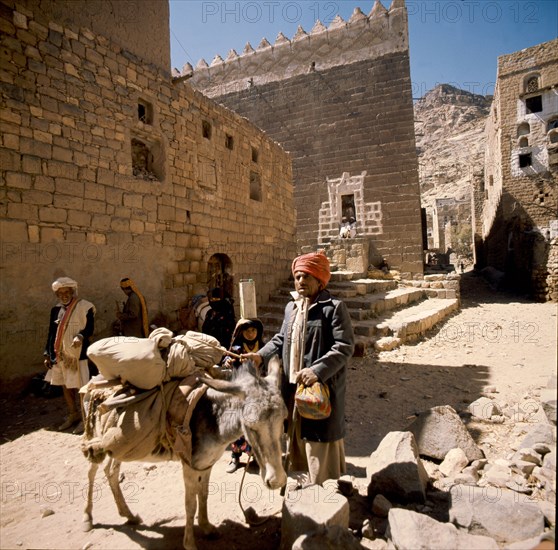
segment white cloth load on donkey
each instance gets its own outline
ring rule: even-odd
[[[165,328],[158,328],[151,332],[148,338],[140,338],[120,336],[101,339],[88,348],[87,355],[97,367],[101,375],[107,380],[120,380],[147,391],[171,379],[183,378],[195,372],[207,369],[218,363],[226,351],[214,337],[190,330],[184,335],[173,336],[172,332]]]

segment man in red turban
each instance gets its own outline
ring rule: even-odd
[[[322,284],[322,289],[326,287],[331,277],[329,259],[322,253],[308,253],[295,258],[292,264],[292,271],[293,275],[298,271],[306,273],[316,278]]]
[[[308,472],[308,482],[314,484],[321,484],[328,479],[337,479],[346,472],[344,446],[345,424],[345,391],[347,364],[354,351],[354,337],[350,315],[344,303],[332,297],[325,288],[331,278],[329,262],[324,253],[311,253],[298,256],[291,265],[296,289],[292,294],[294,300],[287,304],[281,330],[261,349],[256,353],[243,354],[243,358],[250,359],[258,366],[276,354],[282,356],[283,366],[282,393],[291,413],[289,432],[289,459],[292,469]],[[311,386],[317,382],[326,385],[329,390],[332,411],[328,418],[318,420],[300,416],[294,408],[294,397],[297,385]]]

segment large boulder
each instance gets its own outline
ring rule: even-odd
[[[536,502],[530,502],[529,497],[507,489],[492,487],[461,486],[453,486],[451,493],[451,504],[449,512],[450,520],[456,525],[493,538],[500,542],[516,542],[540,535],[544,530],[544,516]]]
[[[473,535],[460,531],[452,523],[442,523],[426,515],[400,508],[391,508],[388,518],[389,523],[387,535],[398,550],[476,550],[498,550],[498,544],[491,538],[484,536]]]
[[[414,436],[421,455],[442,461],[451,449],[458,448],[463,450],[469,462],[485,457],[482,451],[475,443],[456,411],[449,405],[434,407],[421,413],[417,417],[407,428]]]
[[[428,481],[428,475],[419,457],[416,443],[413,436],[410,432],[390,432],[384,438],[376,450],[371,455],[367,467],[367,476],[369,480],[368,496],[372,498],[380,493],[390,500],[402,502],[414,501],[419,502],[425,502],[425,492]]]
[[[290,550],[295,542],[300,536],[317,532],[324,534],[323,526],[329,527],[335,525],[348,530],[349,523],[349,504],[347,498],[335,491],[332,484],[326,483],[324,487],[317,485],[311,485],[304,488],[287,492],[283,503],[281,529],[281,549]]]

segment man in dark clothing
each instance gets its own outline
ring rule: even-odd
[[[283,364],[282,392],[290,411],[294,408],[294,396],[297,385],[311,386],[318,381],[328,386],[332,410],[329,418],[318,420],[303,418],[296,413],[288,418],[294,423],[290,445],[290,461],[294,469],[308,471],[310,484],[321,484],[327,479],[337,479],[346,472],[344,446],[345,424],[345,397],[347,364],[354,351],[354,337],[350,315],[344,303],[332,297],[325,288],[330,280],[329,262],[324,254],[318,253],[301,255],[293,261],[292,268],[295,284],[294,300],[287,304],[281,330],[257,353],[243,354],[243,358],[254,361],[257,367],[277,353],[281,356]]]
[[[147,338],[149,333],[147,308],[144,297],[138,289],[133,280],[129,278],[123,278],[120,282],[121,289],[126,294],[128,298],[123,307],[122,311],[117,312],[117,320],[115,324],[115,332],[124,336],[132,336],[140,338]]]

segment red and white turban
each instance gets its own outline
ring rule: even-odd
[[[292,273],[299,271],[309,274],[316,278],[323,286],[325,289],[331,277],[329,259],[322,253],[308,253],[295,258],[292,264]]]

